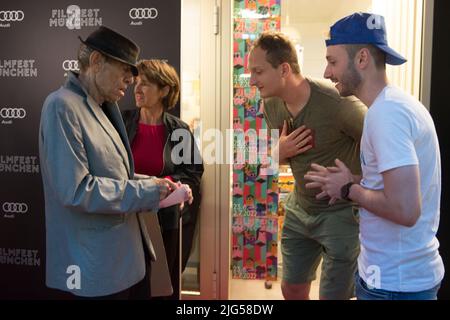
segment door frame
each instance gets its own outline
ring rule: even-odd
[[[221,132],[222,137],[226,137],[226,131],[231,128],[232,110],[232,77],[232,0],[200,0],[201,5],[200,40],[200,116],[202,127],[202,134],[209,129],[217,129]],[[231,181],[231,164],[211,164],[205,163],[201,189],[202,197],[199,220],[200,252],[200,294],[181,294],[181,300],[225,300],[229,298],[230,256],[230,235],[231,225],[230,221]],[[226,156],[225,145],[222,151]]]

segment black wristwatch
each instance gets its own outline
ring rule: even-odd
[[[341,187],[341,198],[348,201],[352,201],[349,197],[350,189],[354,182],[349,182]]]

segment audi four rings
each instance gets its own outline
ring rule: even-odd
[[[0,22],[1,22],[22,21],[24,18],[24,12],[20,10],[16,10],[14,11],[0,11]]]
[[[154,19],[158,16],[158,12],[156,8],[133,8],[129,10],[129,15],[131,19]]]
[[[0,110],[0,116],[5,119],[21,119],[25,118],[26,114],[26,112],[24,108],[3,108],[1,109]]]
[[[65,71],[75,71],[79,70],[78,61],[76,60],[64,60],[62,66]]]
[[[28,211],[28,207],[27,204],[23,203],[11,203],[5,202],[7,203],[3,203],[2,208],[5,213],[25,213]]]

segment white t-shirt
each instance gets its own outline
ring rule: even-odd
[[[361,184],[365,189],[380,190],[384,189],[382,173],[395,168],[411,165],[419,165],[422,209],[421,216],[412,228],[404,227],[377,216],[361,207],[360,214],[360,231],[361,251],[358,261],[359,274],[367,284],[380,289],[398,292],[416,292],[430,289],[438,285],[444,275],[444,266],[438,251],[439,243],[436,236],[439,224],[441,185],[441,169],[439,145],[433,121],[429,113],[422,104],[396,87],[389,85],[382,91],[369,109],[365,119],[361,145],[361,162],[363,177]]]

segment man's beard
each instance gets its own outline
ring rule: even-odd
[[[342,79],[340,82],[341,86],[341,90],[340,95],[344,97],[350,96],[355,94],[362,81],[362,77],[361,76],[357,71],[353,64],[349,61],[348,66],[348,72],[343,75]]]

